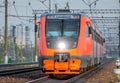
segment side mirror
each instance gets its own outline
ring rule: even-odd
[[[91,24],[91,22],[89,21],[85,22],[88,24]]]
[[[39,26],[40,27],[39,25],[42,23],[40,21],[36,21],[38,22],[35,22],[35,32],[37,32]]]
[[[90,38],[92,38],[92,34],[90,34]]]
[[[38,21],[34,23],[37,25],[40,25],[41,23],[42,22]]]

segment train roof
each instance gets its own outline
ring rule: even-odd
[[[49,12],[51,13],[48,12],[42,13],[41,16],[54,15],[61,15],[59,14],[68,15],[76,15],[85,16],[89,17],[84,13],[76,13],[72,12],[68,9],[60,9],[56,12]]]
[[[54,15],[62,15],[60,14],[67,15],[75,15],[84,16],[86,16],[79,13],[44,13],[42,14],[41,15],[41,16]]]
[[[72,12],[68,9],[60,9],[56,12],[52,12],[50,13],[46,12],[41,14],[41,16],[45,16],[58,15],[62,15],[60,14],[65,15],[72,15],[85,16],[89,18],[87,19],[90,19],[92,23],[93,29],[99,34],[101,34],[99,35],[103,38],[105,38],[102,33],[97,27],[96,29],[97,25],[95,25],[89,17],[84,13],[76,13]]]

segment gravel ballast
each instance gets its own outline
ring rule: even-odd
[[[116,83],[117,82],[116,77],[116,76],[113,71],[115,67],[115,61],[112,62],[103,68],[99,71],[97,72],[92,76],[88,79],[86,83]]]

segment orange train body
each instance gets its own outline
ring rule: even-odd
[[[82,68],[86,68],[90,63],[90,66],[101,63],[104,53],[104,37],[101,33],[93,24],[88,17],[80,14],[64,13],[60,13],[54,14],[44,13],[46,14],[41,15],[40,23],[39,36],[37,42],[38,45],[37,45],[39,57],[39,63],[41,68],[43,68],[44,72],[47,74],[80,74],[81,67]],[[66,28],[67,27],[69,28]]]

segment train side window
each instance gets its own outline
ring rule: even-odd
[[[37,32],[38,35],[38,38],[40,38],[40,25],[36,26],[38,27],[37,30],[38,34]]]
[[[96,37],[96,31],[94,29],[94,38],[95,42],[96,40],[97,35]]]
[[[88,23],[87,25],[86,23],[86,37],[89,37],[90,33],[89,35],[89,29],[90,31],[89,27]]]
[[[89,34],[92,34],[92,26],[90,26],[89,29]]]

